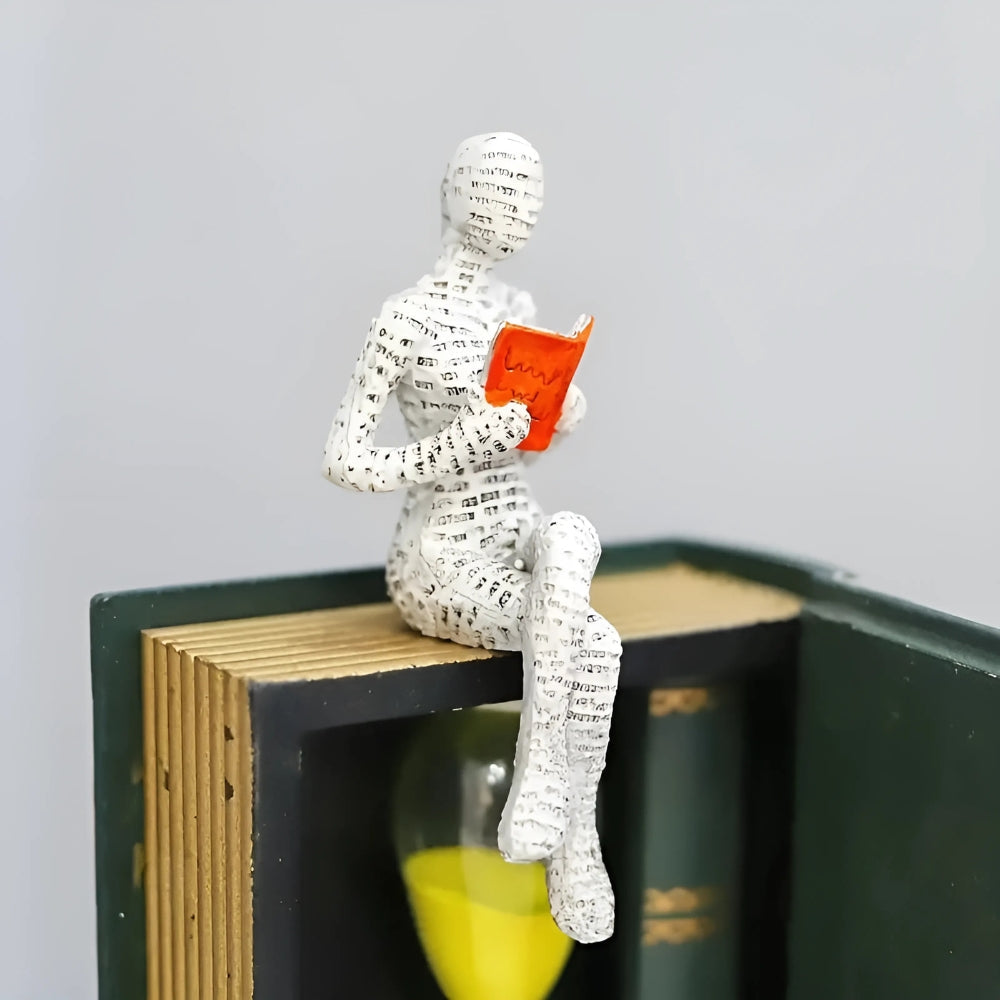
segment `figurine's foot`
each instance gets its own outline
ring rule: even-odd
[[[553,856],[545,862],[550,908],[555,922],[566,935],[581,943],[593,943],[607,939],[613,934],[615,919],[614,893],[602,859],[599,839],[592,819],[582,825],[571,821],[572,830]]]

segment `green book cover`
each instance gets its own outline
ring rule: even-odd
[[[790,928],[789,1000],[996,1000],[1000,988],[1000,633],[873,595],[832,591],[804,613],[798,701],[792,922]]]

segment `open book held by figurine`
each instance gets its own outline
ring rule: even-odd
[[[495,406],[502,406],[514,400],[526,404],[531,420],[528,434],[516,447],[526,451],[542,451],[548,448],[554,434],[574,375],[593,327],[593,317],[585,314],[580,317],[569,335],[507,322],[501,327],[495,339],[484,388],[487,402]]]

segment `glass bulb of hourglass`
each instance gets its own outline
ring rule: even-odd
[[[497,828],[510,786],[519,718],[516,704],[443,713],[427,719],[405,757],[395,795],[395,837],[398,857],[416,927],[427,960],[446,1000],[546,1000],[569,958],[573,942],[556,927],[549,912],[543,864],[513,865],[504,861],[497,847]]]

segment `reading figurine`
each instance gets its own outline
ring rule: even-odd
[[[573,432],[585,414],[585,399],[571,379],[591,325],[585,317],[569,338],[531,328],[536,313],[531,297],[502,283],[493,266],[520,250],[529,238],[542,205],[542,164],[529,142],[511,133],[490,133],[460,143],[442,184],[443,247],[431,273],[385,302],[373,323],[327,441],[323,473],[337,485],[360,491],[407,491],[387,562],[388,591],[407,623],[422,633],[464,644],[523,653],[524,689],[512,787],[497,834],[501,852],[510,862],[544,861],[552,915],[566,934],[581,942],[601,941],[614,931],[614,896],[601,856],[595,817],[597,788],[604,765],[622,647],[616,630],[589,606],[590,583],[601,551],[597,534],[587,519],[572,513],[543,514],[526,483],[525,457],[547,445],[549,437]],[[376,447],[373,437],[391,395],[396,394],[412,442],[402,447]]]

